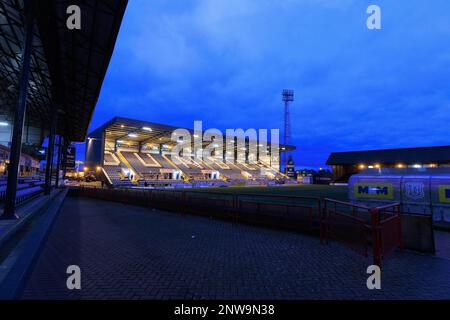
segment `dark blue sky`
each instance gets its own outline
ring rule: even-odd
[[[206,128],[283,128],[283,107],[280,94],[283,88],[293,88],[296,94],[292,109],[292,143],[298,147],[294,157],[298,166],[322,166],[331,151],[360,150],[378,148],[449,145],[448,126],[450,122],[450,0],[282,0],[131,0],[127,8],[116,46],[91,125],[92,130],[116,115],[192,128],[194,120],[203,120]],[[382,30],[367,30],[366,25],[368,4],[378,4],[382,11]]]

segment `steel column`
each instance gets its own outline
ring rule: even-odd
[[[8,219],[18,218],[15,214],[15,207],[20,159],[21,152],[23,131],[26,109],[28,85],[33,39],[34,14],[33,9],[34,0],[28,0],[24,2],[25,18],[24,43],[22,50],[21,65],[21,71],[18,86],[18,94],[14,118],[10,155],[10,161],[8,169],[8,176],[4,212],[1,218]]]
[[[65,178],[67,170],[67,154],[68,142],[65,137],[64,140],[64,141],[62,153],[62,159],[63,179]]]
[[[62,142],[61,144],[62,137],[60,136],[58,136],[58,152],[57,156],[56,173],[56,188],[59,188],[59,178],[60,164],[61,160],[62,146]]]
[[[51,126],[50,131],[49,139],[48,143],[47,156],[46,170],[45,177],[45,195],[49,195],[51,190],[52,170],[53,154],[54,150],[55,136],[57,121],[57,116],[58,112],[57,111],[58,108],[55,103],[52,108]]]

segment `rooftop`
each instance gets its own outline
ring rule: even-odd
[[[81,30],[70,30],[66,27],[67,7],[72,4],[69,0],[62,1],[35,1],[34,14],[35,18],[34,34],[27,102],[27,124],[48,130],[53,104],[57,104],[62,115],[59,119],[57,133],[65,136],[71,141],[83,141],[87,132],[113,50],[128,0],[108,0],[76,1],[83,14]],[[0,119],[12,122],[17,95],[18,81],[21,69],[21,56],[24,33],[24,16],[23,1],[15,0],[1,0],[0,5],[0,103],[2,107],[0,111]]]
[[[120,117],[115,117],[90,133],[89,133],[88,138],[94,138],[101,139],[105,132],[105,138],[109,140],[123,140],[127,142],[146,144],[176,144],[171,139],[171,133],[177,129],[184,129],[189,131],[193,136],[195,133],[193,129],[183,128],[151,122]],[[289,146],[280,145],[280,148],[283,148],[288,151],[295,150],[295,146],[287,145]]]
[[[363,163],[415,163],[446,162],[450,162],[450,146],[435,146],[433,147],[427,147],[405,148],[360,151],[338,152],[331,153],[326,163],[328,165],[345,165]]]

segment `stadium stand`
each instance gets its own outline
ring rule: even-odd
[[[222,161],[213,158],[209,158],[211,164],[210,166],[217,170],[224,176],[228,179],[233,180],[240,180],[244,179],[244,177],[241,173],[241,169],[240,169],[236,166],[234,164],[221,162]]]
[[[104,171],[107,176],[113,185],[120,185],[122,186],[131,185],[131,181],[128,176],[124,175],[122,169],[126,167],[119,159],[115,154],[105,150],[104,157]]]
[[[139,159],[136,155],[138,154],[134,152],[122,151],[121,153],[131,166],[134,170],[136,172],[139,174],[142,174],[150,172],[151,170],[146,164],[142,162],[142,159]]]
[[[32,177],[28,176],[26,177],[19,178],[17,186],[16,203],[18,204],[30,199],[43,192],[43,188],[44,182],[41,177],[37,176]],[[1,178],[0,183],[0,203],[4,201],[6,194],[6,190],[7,184],[6,179]]]
[[[132,180],[124,172],[130,169],[137,174],[134,180],[141,186],[166,185],[178,185],[183,177],[187,181],[198,186],[202,186],[223,185],[224,180],[236,182],[243,182],[254,185],[269,184],[270,181],[276,178],[281,178],[281,174],[277,171],[262,163],[255,164],[243,163],[225,163],[213,157],[209,157],[207,161],[203,161],[198,158],[190,158],[175,156],[168,154],[163,155],[155,153],[148,153],[128,151],[119,151],[115,153],[111,151],[105,151],[104,160],[104,171],[113,185],[121,186],[132,185]],[[126,162],[120,160],[122,156]]]
[[[156,160],[163,168],[170,169],[176,169],[176,167],[171,164],[169,160],[170,159],[167,159],[165,155],[155,154],[146,154],[147,157],[150,156]],[[144,158],[144,156],[141,157]]]
[[[0,133],[0,176],[8,176],[8,181],[1,184],[0,196],[4,204],[0,210],[1,217],[5,219],[15,219],[16,204],[41,191],[42,181],[34,181],[33,175],[45,174],[45,193],[50,194],[53,187],[60,188],[60,173],[75,170],[72,166],[72,161],[66,161],[70,143],[85,141],[86,135],[100,92],[112,54],[128,0],[106,1],[97,0],[77,2],[77,6],[82,12],[83,20],[88,22],[86,29],[75,32],[66,25],[67,14],[65,8],[69,5],[56,1],[27,1],[1,0],[0,5],[0,116],[2,123]],[[44,174],[40,161],[46,159]],[[46,138],[48,143],[44,153],[42,147]],[[21,180],[26,175],[28,180]]]
[[[143,153],[127,151],[122,151],[121,153],[131,167],[139,176],[139,185],[169,184],[175,180],[178,180],[182,177],[176,175],[177,170],[164,156],[157,154]]]
[[[194,147],[191,156],[186,157],[171,153],[172,148],[179,142],[172,140],[172,134],[176,127],[144,121],[136,120],[120,117],[115,117],[89,134],[88,139],[91,147],[86,149],[86,160],[87,166],[92,168],[100,166],[109,178],[109,183],[115,185],[126,183],[142,186],[163,186],[170,187],[181,184],[188,186],[202,186],[236,184],[270,184],[279,182],[283,175],[279,173],[279,166],[277,162],[267,165],[258,161],[258,155],[248,153],[244,155],[245,161],[239,163],[223,161],[221,157],[211,156],[205,160],[196,156],[201,149]],[[293,150],[293,146],[283,146],[282,151]],[[224,150],[223,154],[231,154],[230,150]],[[100,158],[102,151],[105,156]],[[272,161],[270,155],[267,160]],[[231,146],[236,151],[236,146]]]

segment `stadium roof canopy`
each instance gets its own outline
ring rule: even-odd
[[[392,149],[346,152],[339,152],[331,153],[326,163],[328,165],[347,165],[365,163],[387,163],[391,164],[400,163],[431,163],[450,162],[450,146],[438,146],[436,147],[428,147],[410,148]]]
[[[35,21],[33,46],[28,89],[26,124],[44,130],[49,130],[53,102],[58,105],[60,115],[56,132],[72,141],[84,141],[94,110],[112,53],[128,0],[60,0],[56,1],[36,0],[34,10]],[[0,6],[0,120],[13,121],[13,111],[16,105],[18,85],[21,67],[21,57],[24,34],[24,8],[23,0],[1,0]],[[66,27],[67,7],[75,4],[81,8],[81,30],[70,30]]]
[[[171,139],[171,133],[177,129],[187,129],[193,136],[195,133],[193,129],[183,128],[167,125],[121,117],[115,117],[90,133],[89,133],[88,138],[103,139],[103,133],[105,134],[104,138],[110,140],[121,140],[143,144],[176,144]],[[283,151],[288,151],[295,150],[294,146],[288,146],[280,145],[280,148],[284,148]],[[209,142],[205,142],[205,144],[209,144]]]

